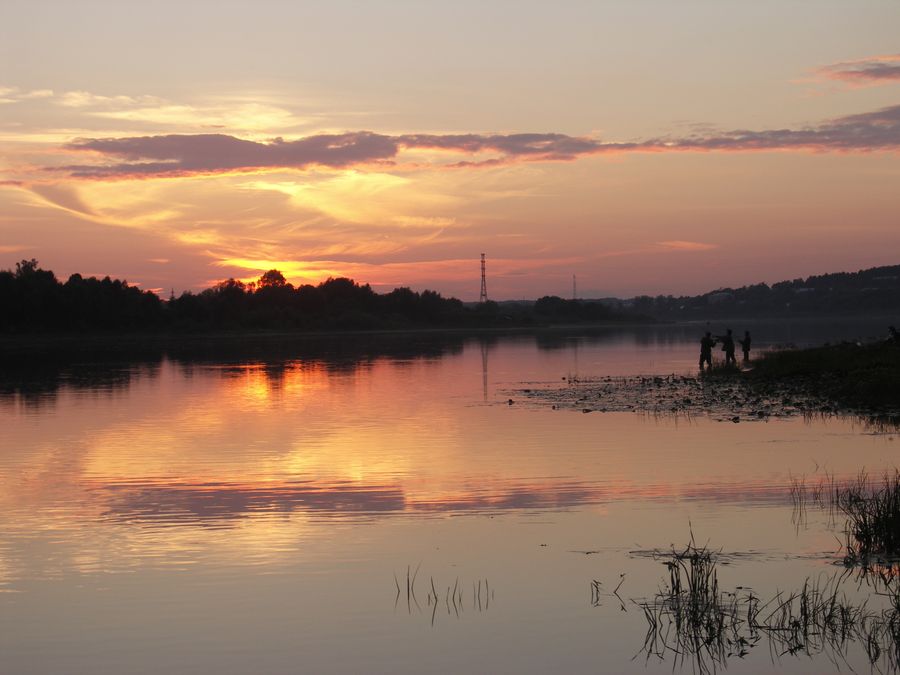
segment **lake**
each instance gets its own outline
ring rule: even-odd
[[[900,442],[892,431],[841,418],[796,418],[737,424],[632,413],[583,414],[521,399],[522,388],[565,385],[574,378],[614,375],[694,373],[700,325],[490,336],[421,334],[318,338],[220,353],[171,353],[108,361],[95,357],[29,364],[5,371],[0,386],[0,668],[3,673],[402,673],[691,672],[721,668],[740,673],[779,672],[816,673],[871,668],[863,644],[813,642],[783,653],[767,634],[743,655],[693,659],[644,648],[649,624],[643,609],[670,580],[666,554],[693,541],[718,553],[718,587],[765,598],[841,574],[842,523],[824,508],[798,509],[790,487],[829,475],[842,479],[894,469]],[[883,333],[884,325],[876,322],[749,324],[759,349],[782,343],[813,344]],[[868,598],[866,585],[850,580],[845,589],[850,598]],[[880,668],[895,671],[897,663],[881,655]]]

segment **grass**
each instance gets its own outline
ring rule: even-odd
[[[767,643],[773,661],[788,656],[826,656],[837,670],[846,665],[851,670],[849,657],[851,648],[861,649],[874,672],[898,672],[900,662],[900,566],[886,566],[875,572],[867,569],[860,578],[870,584],[873,592],[865,599],[853,600],[843,591],[848,572],[807,579],[801,588],[788,593],[778,592],[764,604],[753,592],[739,587],[734,592],[720,589],[717,571],[717,553],[691,543],[683,550],[666,555],[663,561],[670,574],[653,599],[635,603],[643,610],[648,627],[641,651],[648,658],[673,659],[673,667],[690,663],[694,672],[709,673],[727,667],[729,659],[746,657],[760,643]],[[871,598],[880,599],[880,609],[869,606]]]
[[[847,517],[845,563],[869,565],[872,560],[897,560],[900,556],[900,471],[895,470],[893,474],[885,474],[880,483],[870,481],[864,473],[855,482],[837,489],[834,494],[835,507]]]
[[[642,650],[648,658],[654,656],[662,660],[670,653],[681,666],[689,661],[697,672],[704,673],[713,671],[734,655],[744,657],[760,638],[749,623],[757,600],[751,595],[741,598],[735,593],[720,591],[717,573],[717,555],[705,547],[697,547],[692,541],[684,550],[671,552],[664,561],[669,573],[668,580],[652,600],[639,603],[649,626]]]
[[[851,343],[797,350],[778,350],[764,354],[754,362],[753,368],[744,375],[750,383],[761,387],[778,382],[792,382],[804,388],[812,388],[822,397],[843,406],[870,408],[875,410],[900,407],[900,349],[900,345],[892,341],[864,345]]]
[[[844,563],[848,566],[870,567],[874,565],[900,562],[900,470],[895,469],[893,473],[885,473],[880,481],[871,479],[865,472],[861,473],[854,479],[842,482],[827,474],[816,483],[808,484],[804,478],[792,478],[790,493],[796,518],[801,521],[809,504],[817,505],[828,510],[833,518],[839,514],[845,517]]]

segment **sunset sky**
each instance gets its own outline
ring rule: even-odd
[[[0,7],[0,269],[32,256],[64,279],[71,273],[119,277],[160,292],[198,290],[229,276],[249,280],[274,266],[295,283],[316,283],[330,276],[350,276],[381,291],[403,285],[477,300],[480,252],[488,256],[488,294],[495,299],[570,295],[574,273],[581,297],[684,293],[900,262],[900,2],[799,1],[455,2],[97,1],[4,0]]]

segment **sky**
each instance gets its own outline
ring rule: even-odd
[[[519,2],[305,1],[91,1],[5,0],[0,5],[0,270],[32,257],[64,279],[71,273],[117,277],[162,294],[198,291],[230,276],[249,281],[276,267],[295,285],[345,275],[383,292],[402,285],[472,300],[480,295],[480,253],[486,253],[488,295],[495,300],[571,294],[574,275],[579,297],[683,294],[900,262],[900,2],[669,0]]]

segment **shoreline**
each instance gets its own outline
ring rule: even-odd
[[[749,370],[722,366],[696,375],[598,377],[567,381],[564,386],[557,385],[517,390],[513,393],[528,403],[550,404],[553,409],[579,410],[584,413],[627,412],[668,416],[705,416],[719,421],[742,422],[801,416],[848,416],[891,427],[900,426],[900,343],[884,341],[866,345],[848,343],[813,348],[776,350],[762,354]]]

